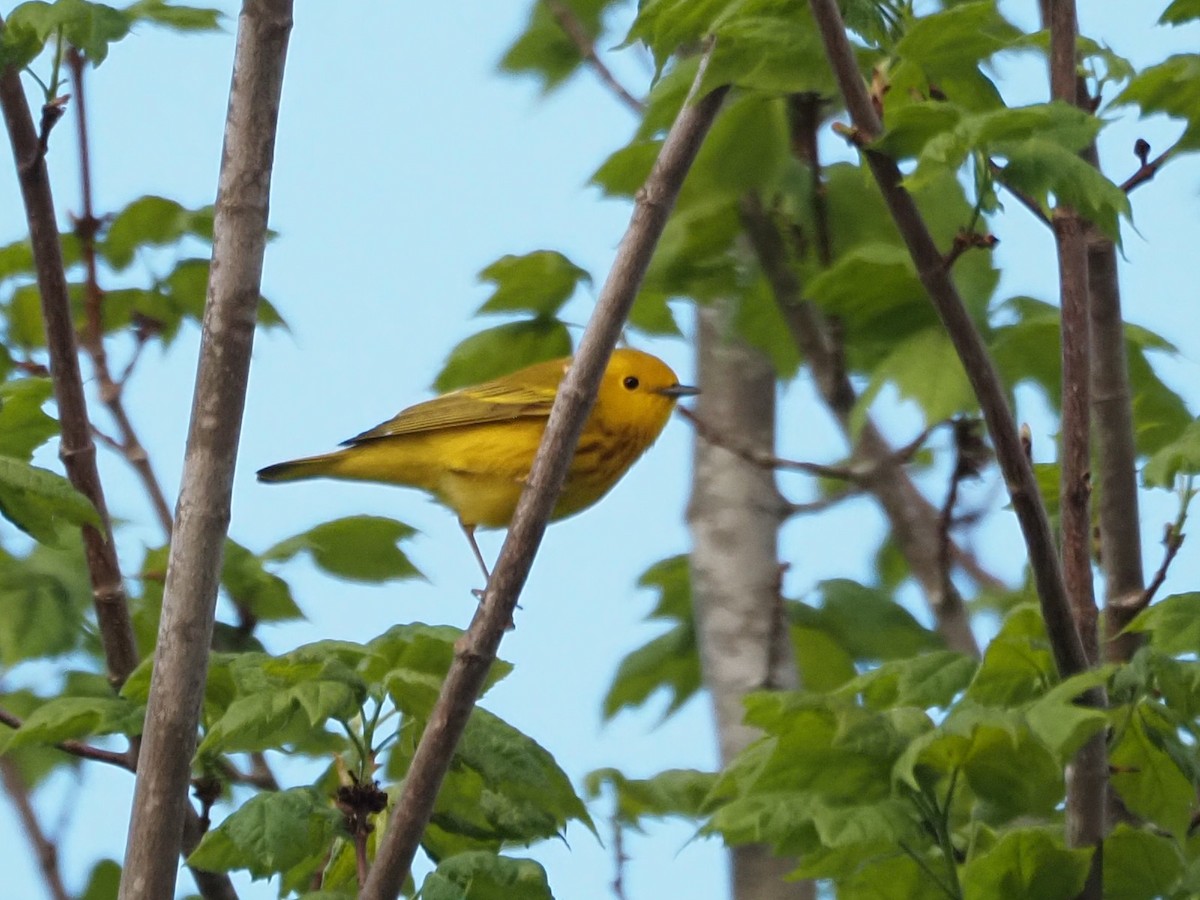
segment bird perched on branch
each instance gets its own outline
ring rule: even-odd
[[[473,535],[477,527],[496,528],[509,526],[544,432],[553,401],[571,361],[570,357],[535,364],[482,384],[457,390],[405,409],[387,421],[343,443],[344,450],[280,463],[258,470],[259,481],[278,482],[321,477],[391,484],[421,489],[455,512],[486,578],[491,576]],[[696,388],[681,385],[672,369],[655,356],[632,349],[616,349],[603,374],[594,407],[586,421],[551,519],[561,519],[587,508],[602,498],[659,436],[679,398],[698,393]]]

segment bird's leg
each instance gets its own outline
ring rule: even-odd
[[[466,524],[460,520],[460,525],[471,547],[475,557],[485,577],[485,587],[491,576],[485,561],[476,541],[474,534],[476,526]],[[478,599],[482,600],[483,595],[483,591],[477,589],[472,591]]]

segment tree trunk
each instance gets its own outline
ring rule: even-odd
[[[777,556],[778,531],[785,510],[773,473],[697,436],[695,443],[695,471],[688,520],[693,540],[691,571],[696,622],[704,681],[713,699],[722,765],[726,764],[759,735],[744,723],[743,697],[754,690],[796,688],[798,677],[780,591],[782,569]],[[720,434],[735,436],[740,445],[771,452],[775,442],[775,372],[766,357],[729,336],[727,307],[702,308],[698,318],[698,380],[702,391],[697,406],[699,417]],[[802,900],[815,896],[812,884],[783,881],[795,861],[773,857],[764,845],[736,847],[732,854],[734,900]]]

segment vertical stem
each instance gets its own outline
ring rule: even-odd
[[[1072,209],[1060,203],[1052,218],[1059,260],[1062,360],[1062,435],[1060,500],[1064,581],[1084,650],[1093,664],[1098,660],[1098,613],[1094,596],[1091,560],[1090,457],[1091,315],[1089,309],[1089,277],[1085,221]],[[1069,846],[1095,846],[1088,878],[1081,896],[1085,900],[1098,900],[1103,896],[1102,843],[1106,830],[1108,772],[1105,736],[1099,733],[1077,752],[1068,769],[1066,828]],[[1076,105],[1080,99],[1076,46],[1078,27],[1075,0],[1051,0],[1042,8],[1050,31],[1050,77],[1052,98]]]
[[[160,624],[120,894],[122,900],[173,896],[186,816],[190,766],[196,743],[197,720],[203,696],[223,546],[227,531],[231,494],[261,282],[273,160],[285,58],[292,21],[291,0],[246,0],[240,15],[215,212],[213,254],[175,537],[171,544]]]
[[[81,376],[52,194],[47,169],[17,70],[10,65],[0,72],[0,103],[12,148],[29,227],[61,432],[59,453],[72,485],[91,501],[100,516],[101,527],[83,526],[82,537],[108,675],[114,685],[122,685],[137,663],[137,653],[103,490],[96,466],[96,454]]]

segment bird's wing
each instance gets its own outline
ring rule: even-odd
[[[561,378],[561,361],[539,365],[515,374],[521,376],[529,372],[529,377],[517,380],[513,375],[449,393],[405,409],[389,420],[344,442],[347,446],[386,437],[427,432],[469,425],[500,422],[526,418],[547,418],[557,390],[557,379],[547,384],[547,375],[555,366]],[[547,366],[547,373],[533,371]]]

